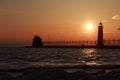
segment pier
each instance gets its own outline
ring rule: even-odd
[[[115,39],[117,40],[112,39],[114,40],[110,39],[112,40],[103,40],[103,41],[104,46],[101,47],[95,45],[97,45],[97,41],[44,41],[43,44],[44,46],[43,47],[57,48],[116,48],[116,49],[120,48],[120,40]]]
[[[120,48],[120,39],[104,39],[103,36],[104,36],[103,31],[103,24],[100,22],[98,26],[98,29],[97,40],[92,40],[94,41],[90,40],[84,40],[86,41],[80,40],[75,40],[77,41],[69,40],[70,41],[62,40],[58,40],[54,41],[52,40],[42,41],[42,38],[38,37],[40,36],[35,35],[35,38],[34,36],[32,46],[25,46],[28,47],[43,47],[47,48],[45,47],[50,48]]]

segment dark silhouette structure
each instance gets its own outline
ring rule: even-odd
[[[98,28],[98,37],[96,42],[96,40],[94,41],[88,41],[90,40],[84,41],[78,41],[80,40],[76,41],[66,41],[62,40],[58,41],[43,41],[42,43],[42,40],[39,36],[35,35],[33,39],[32,46],[26,46],[24,47],[31,48],[36,47],[34,48],[38,47],[49,48],[104,48],[102,49],[107,48],[111,48],[118,49],[119,48],[120,50],[120,40],[118,39],[114,39],[108,40],[104,39],[103,41],[103,25],[100,21]]]
[[[42,47],[43,46],[41,38],[39,36],[35,35],[33,39],[32,46],[33,47]]]
[[[98,28],[98,38],[97,43],[97,47],[103,47],[104,46],[103,41],[103,25],[100,21]]]

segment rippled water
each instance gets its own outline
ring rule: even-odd
[[[87,48],[83,49],[75,48],[0,48],[0,69],[5,69],[18,68],[22,68],[34,66],[51,66],[68,65],[120,65],[120,49],[97,49]]]

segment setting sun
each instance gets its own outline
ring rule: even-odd
[[[86,27],[87,29],[88,30],[92,30],[93,26],[90,22],[89,25],[88,23]]]

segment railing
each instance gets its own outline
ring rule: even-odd
[[[93,46],[97,45],[97,41],[43,41],[44,46],[45,45],[52,46]],[[113,46],[120,46],[120,40],[104,40],[103,43],[104,45]]]

